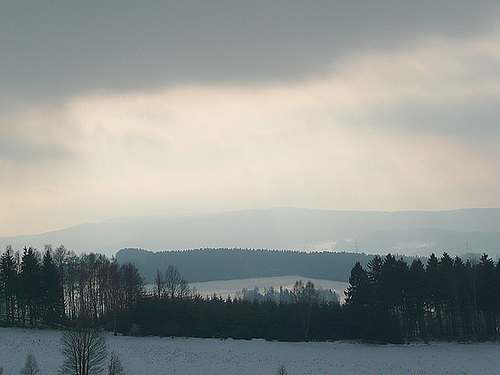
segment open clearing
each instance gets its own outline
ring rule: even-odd
[[[147,337],[143,338],[115,336],[107,334],[108,349],[118,354],[128,375],[201,374],[276,374],[278,367],[283,364],[291,375],[304,374],[340,374],[344,375],[375,374],[385,375],[394,374],[460,374],[477,375],[498,374],[500,366],[500,344],[496,343],[471,344],[445,343],[417,344],[398,346],[392,345],[380,346],[346,342],[317,342],[297,343],[267,342],[263,340],[228,340],[185,338],[169,338]],[[0,365],[4,367],[6,375],[17,374],[24,364],[27,354],[31,352],[35,355],[42,374],[52,375],[57,374],[63,359],[59,351],[59,340],[62,332],[49,330],[32,330],[12,328],[0,328]]]

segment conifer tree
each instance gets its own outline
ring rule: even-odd
[[[30,325],[35,325],[39,317],[39,310],[41,293],[40,276],[40,265],[38,252],[34,248],[30,247],[24,249],[21,261],[20,284],[20,290],[21,302],[24,312],[23,317],[23,324],[26,313],[29,319]]]
[[[369,278],[367,273],[361,265],[360,262],[356,262],[351,272],[349,279],[349,285],[347,289],[346,296],[346,304],[357,307],[366,307],[370,304],[371,300],[370,296],[371,288]]]
[[[419,337],[427,338],[427,333],[425,328],[424,311],[425,307],[427,290],[426,286],[425,271],[424,265],[420,259],[415,259],[410,266],[408,273],[408,290],[407,297],[408,315],[411,322],[408,334],[411,337]]]
[[[45,318],[47,322],[53,322],[62,317],[64,313],[64,304],[62,286],[60,275],[53,260],[50,248],[47,248],[44,254],[40,271],[40,277],[42,292],[42,304],[44,311]]]
[[[16,296],[18,295],[19,287],[19,277],[17,271],[16,261],[11,247],[8,245],[5,251],[0,258],[0,282],[2,290],[2,301],[5,307],[5,313],[7,322],[14,323],[16,304]]]

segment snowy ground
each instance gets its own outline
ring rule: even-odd
[[[346,342],[324,343],[317,342],[295,343],[268,342],[261,340],[221,340],[208,339],[115,337],[108,334],[107,341],[109,351],[115,351],[120,357],[127,374],[134,375],[194,374],[198,375],[231,374],[275,374],[280,365],[284,365],[290,375],[307,374],[340,374],[344,375],[375,374],[385,375],[398,374],[460,374],[477,375],[500,374],[500,344],[488,343],[467,345],[454,343],[433,343],[429,345],[419,344],[400,346],[378,346]],[[57,345],[62,333],[55,331],[46,331],[0,328],[0,366],[4,367],[5,375],[18,374],[30,352],[35,355],[42,374],[56,375],[63,360]]]

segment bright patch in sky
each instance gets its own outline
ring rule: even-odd
[[[0,211],[0,236],[39,232],[112,217],[190,212],[210,212],[259,207],[289,206],[349,210],[432,210],[471,207],[500,207],[500,108],[500,36],[497,29],[486,28],[472,35],[433,35],[430,29],[391,48],[360,47],[341,56],[332,57],[328,69],[282,79],[227,81],[189,79],[141,87],[138,83],[126,89],[75,90],[55,101],[27,98],[0,89],[0,105],[5,109],[0,115]]]

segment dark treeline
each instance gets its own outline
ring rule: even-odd
[[[144,297],[133,311],[132,321],[140,334],[147,335],[205,337],[245,339],[258,338],[293,341],[302,340],[326,340],[350,338],[345,309],[337,302],[327,301],[311,282],[304,283],[298,280],[292,290],[285,294],[291,298],[289,302],[275,301],[269,294],[267,299],[260,301],[256,298],[252,301],[241,298],[222,298],[215,296],[204,299],[195,293],[185,294],[173,294],[172,290],[179,290],[179,287],[169,287],[163,293],[157,284],[154,292]],[[183,281],[181,278],[178,285],[182,285]]]
[[[119,265],[116,260],[92,253],[78,256],[61,246],[53,250],[48,245],[42,254],[31,247],[15,252],[8,246],[0,258],[0,316],[7,324],[17,324],[34,326],[40,323],[55,323],[87,325],[105,325],[114,329],[126,313],[134,307],[143,293],[143,284],[137,269],[129,263]]]
[[[345,326],[342,322],[342,309],[338,303],[325,300],[322,291],[317,290],[311,282],[297,281],[292,291],[284,293],[292,299],[286,302],[270,300],[263,301],[212,297],[203,298],[190,288],[175,266],[168,266],[164,272],[157,272],[154,290],[146,294],[143,282],[135,266],[129,263],[121,265],[114,259],[91,253],[78,256],[61,246],[53,250],[48,246],[42,253],[31,247],[15,252],[9,247],[0,255],[0,320],[10,325],[35,326],[42,324],[56,324],[84,327],[98,327],[129,334],[172,336],[256,338],[291,340],[346,338]]]
[[[153,297],[146,297],[137,307],[134,312],[133,320],[140,328],[140,334],[147,335],[245,339],[260,338],[271,340],[295,341],[304,340],[331,340],[351,338],[344,309],[341,305],[333,303],[310,303],[302,302],[286,303],[247,301],[240,299],[224,299],[216,297],[208,298],[195,297],[183,299],[167,299],[159,300]]]
[[[291,291],[266,291],[262,295],[255,290],[246,297],[222,299],[218,297],[203,298],[190,288],[176,266],[167,266],[163,272],[157,271],[153,290],[146,294],[142,279],[136,267],[129,263],[119,264],[116,259],[92,253],[78,256],[61,246],[53,250],[47,246],[42,254],[31,247],[15,253],[9,246],[0,256],[0,319],[9,324],[37,326],[41,323],[103,328],[129,334],[231,338],[258,338],[284,340],[322,340],[357,339],[398,343],[415,339],[483,340],[497,338],[500,313],[500,262],[496,264],[486,254],[476,261],[449,258],[446,252],[440,259],[433,255],[424,261],[415,258],[410,265],[402,258],[374,256],[365,268],[358,262],[352,267],[346,304],[342,305],[324,298],[311,282],[303,283],[299,280]]]
[[[398,342],[415,339],[480,340],[497,339],[500,308],[500,262],[496,264],[486,253],[477,260],[463,260],[459,257],[452,259],[446,252],[439,260],[433,253],[425,263],[417,258],[410,264],[389,254],[384,257],[376,256],[370,261],[366,270],[357,262],[352,270],[347,295],[347,307],[354,322],[358,322],[353,327],[355,336],[366,339]]]

